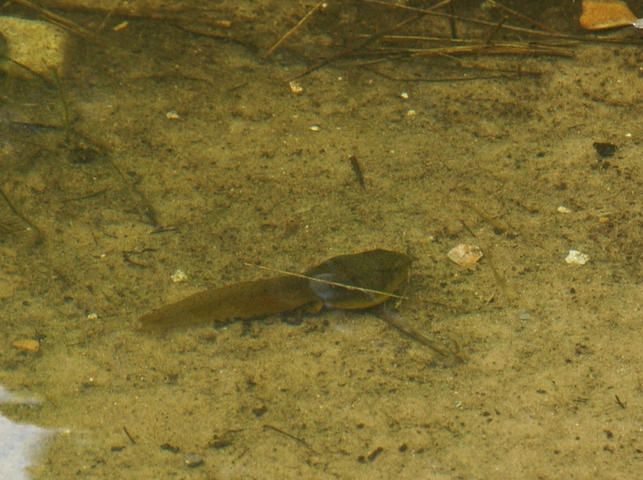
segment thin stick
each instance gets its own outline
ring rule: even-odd
[[[550,28],[527,17],[509,8],[497,3],[492,0],[487,0],[487,3],[495,7],[503,10],[508,13],[516,17],[529,23],[537,28],[539,28],[552,34],[558,35],[560,33]]]
[[[154,227],[158,227],[158,221],[156,212],[145,196],[139,191],[135,185],[131,183],[116,164],[109,157],[107,160],[120,176],[126,187],[131,198],[134,202],[140,218],[142,222],[152,225]]]
[[[626,45],[640,45],[641,41],[637,39],[626,39],[614,37],[597,37],[566,34],[549,29],[545,31],[508,25],[503,25],[504,30],[544,37],[549,38],[558,38],[572,40],[579,42],[590,43],[625,44]],[[359,0],[364,3],[379,5],[395,9],[418,13],[431,16],[446,18],[452,18],[459,21],[472,24],[492,27],[497,24],[487,21],[447,14],[447,13],[433,11],[433,6],[429,9],[424,9],[395,4],[378,0]]]
[[[136,442],[125,426],[123,426],[123,430],[126,435],[132,444],[136,445]]]
[[[31,222],[16,209],[2,189],[0,187],[0,196],[2,196],[12,212],[24,222],[28,225],[29,228],[36,232],[36,243],[39,244],[44,238],[40,230]]]
[[[444,0],[430,8],[410,17],[390,28],[373,35],[361,44],[353,48],[351,48],[317,64],[292,79],[292,80],[296,80],[309,74],[319,69],[336,61],[354,54],[388,34],[396,31],[422,18],[428,14],[451,3],[454,0]]]
[[[401,296],[386,292],[379,291],[371,289],[363,288],[339,283],[315,278],[304,275],[258,265],[246,263],[243,265],[250,266],[280,274],[301,278],[316,282],[344,288],[348,290],[352,290],[381,295],[403,299],[408,299],[408,297]]]
[[[461,355],[459,350],[453,351],[421,332],[398,314],[392,312],[385,308],[382,308],[378,317],[384,320],[390,325],[408,335],[412,338],[430,349],[439,356],[444,363],[450,365],[463,364],[465,359]]]
[[[70,20],[68,20],[26,0],[9,0],[13,2],[34,10],[49,20],[66,28],[74,33],[91,38],[95,38],[93,34]]]
[[[470,18],[453,15],[441,12],[435,12],[433,7],[425,9],[394,4],[377,0],[360,0],[364,3],[386,6],[392,8],[411,12],[415,12],[426,15],[447,18],[452,18],[459,21],[474,24],[493,27],[497,25],[496,23]],[[584,37],[577,37],[558,32],[544,31],[512,26],[504,26],[505,29],[517,32],[548,37],[554,37],[572,39],[584,39]]]
[[[456,82],[464,82],[484,80],[503,78],[516,78],[522,75],[531,75],[536,76],[542,74],[539,72],[525,72],[512,74],[508,72],[506,73],[502,73],[483,75],[472,77],[453,77],[431,78],[413,78],[395,77],[371,68],[366,69],[376,74],[393,81],[399,81],[421,83],[433,83]]]
[[[388,35],[381,38],[383,40],[393,42],[395,41],[400,42],[410,41],[415,42],[431,42],[450,45],[465,44],[481,45],[481,40],[472,38],[450,39],[443,37],[433,37],[409,35]],[[538,45],[551,48],[556,47],[572,47],[578,45],[578,41],[562,39],[561,41],[554,43],[550,41],[543,43],[536,43],[530,42],[530,45]],[[361,38],[366,38],[369,36],[362,33]],[[504,28],[508,28],[508,26],[504,26]]]
[[[463,206],[468,208],[478,215],[482,219],[488,223],[497,231],[504,233],[509,231],[509,227],[503,222],[499,220],[493,218],[488,215],[480,209],[467,201],[463,200],[457,201]]]
[[[102,32],[106,25],[109,20],[118,8],[122,4],[123,0],[116,0],[116,1],[114,5],[111,10],[110,10],[101,24],[98,29],[97,32]]]
[[[313,448],[304,440],[298,437],[278,428],[274,426],[269,424],[265,424],[263,429],[269,429],[273,430],[294,440],[300,443],[313,452],[314,452]]]
[[[480,44],[474,45],[458,45],[451,47],[428,49],[396,48],[389,49],[383,48],[369,52],[375,54],[384,55],[403,54],[411,56],[450,56],[470,54],[495,55],[546,55],[566,57],[573,57],[574,53],[571,50],[557,47],[539,46],[532,44],[495,44],[487,46]]]
[[[511,303],[519,298],[518,294],[497,271],[494,266],[492,251],[490,245],[489,247],[484,249],[484,250],[488,264],[497,283],[501,288]]]
[[[325,0],[322,0],[309,11],[294,27],[283,36],[281,38],[273,47],[269,49],[267,53],[262,58],[266,58],[269,56],[290,36],[316,11],[324,4]]]
[[[483,43],[486,45],[491,45],[493,38],[496,34],[502,27],[504,23],[508,20],[508,16],[503,16],[503,18],[494,27],[489,33],[489,34]]]
[[[451,39],[456,41],[457,37],[457,30],[455,18],[451,17],[448,19],[451,32]],[[448,11],[451,16],[455,15],[454,8],[454,4],[450,3],[447,8]]]
[[[66,100],[58,74],[56,68],[46,65],[49,70],[53,80],[59,92],[63,110],[63,116],[65,128],[66,142],[68,146],[70,142],[70,132],[69,113],[68,106]]]

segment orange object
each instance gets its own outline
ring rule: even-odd
[[[23,339],[25,340],[20,340],[13,342],[13,347],[23,350],[32,351],[38,351],[40,347],[40,343],[38,341],[29,339]]]
[[[580,18],[580,25],[587,30],[599,30],[615,28],[631,25],[638,19],[629,9],[625,2],[618,0],[582,0],[582,14]]]

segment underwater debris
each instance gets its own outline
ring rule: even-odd
[[[481,249],[477,246],[465,244],[460,244],[448,251],[447,257],[453,262],[462,267],[473,265],[483,256]]]
[[[26,351],[30,351],[37,352],[40,348],[40,344],[37,340],[29,339],[21,339],[23,340],[14,341],[12,345],[15,348]]]
[[[566,263],[572,265],[585,265],[589,259],[589,256],[577,250],[570,249],[569,253],[565,259]]]
[[[631,12],[626,3],[619,0],[582,0],[582,14],[579,21],[581,26],[588,30],[602,30],[634,25],[637,20],[636,16]]]

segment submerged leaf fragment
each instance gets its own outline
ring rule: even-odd
[[[581,26],[588,30],[601,30],[633,25],[637,20],[636,16],[631,12],[625,2],[618,0],[582,0],[582,14],[579,21]]]

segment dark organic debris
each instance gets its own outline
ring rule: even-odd
[[[594,142],[593,145],[594,148],[601,158],[608,158],[614,156],[618,148],[618,146],[614,144],[606,142]]]

